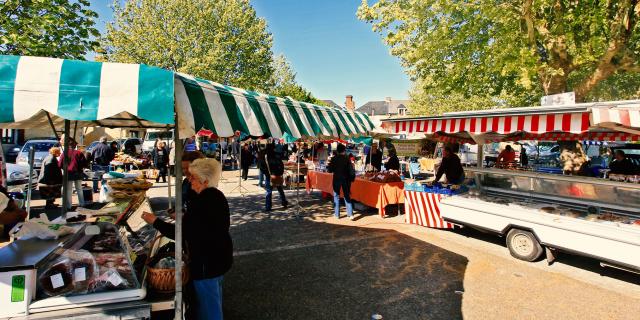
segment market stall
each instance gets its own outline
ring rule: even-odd
[[[586,177],[574,169],[577,165],[571,162],[560,168],[564,175],[554,174],[535,164],[509,166],[504,169],[482,168],[482,161],[478,161],[478,168],[465,168],[467,179],[462,187],[451,185],[439,185],[438,195],[445,186],[444,195],[434,196],[433,184],[412,182],[412,189],[421,189],[431,201],[431,207],[413,195],[412,207],[425,217],[436,208],[444,222],[473,227],[506,236],[508,247],[514,257],[532,262],[544,253],[549,261],[553,261],[558,250],[591,256],[605,264],[632,270],[640,270],[640,188],[636,174],[618,175],[612,177]],[[608,141],[637,141],[640,130],[640,101],[622,101],[585,104],[449,113],[442,116],[388,120],[382,124],[391,132],[423,132],[433,139],[449,142],[474,142],[481,145],[490,142],[506,142],[528,140],[564,141],[585,140]],[[573,153],[567,151],[562,156],[567,161],[574,161]],[[479,159],[482,159],[482,148],[478,147]],[[563,143],[570,146],[577,143]]]
[[[285,133],[297,138],[309,136],[348,136],[362,134],[374,127],[366,115],[334,108],[322,107],[231,87],[183,74],[138,64],[105,63],[22,56],[0,56],[0,128],[35,128],[50,127],[54,130],[64,127],[65,145],[69,145],[69,137],[71,122],[80,127],[93,126],[131,128],[146,128],[177,129],[175,135],[176,163],[181,162],[182,138],[194,135],[199,129],[208,129],[220,137],[231,137],[236,131],[253,136],[282,137]],[[65,308],[67,316],[81,311],[80,304],[100,304],[144,299],[144,272],[133,281],[134,286],[126,288],[137,290],[135,294],[124,294],[125,290],[117,290],[110,294],[114,298],[105,300],[103,293],[66,291],[55,300],[39,299],[35,291],[26,291],[25,280],[29,279],[29,289],[34,287],[42,265],[55,255],[54,250],[40,256],[31,255],[20,246],[21,239],[0,251],[1,276],[9,279],[2,288],[2,304],[12,317],[42,311],[55,305]],[[115,224],[100,221],[96,232],[94,223],[76,230],[75,236],[116,234],[115,240],[121,247],[119,253],[128,258],[127,263],[131,265],[131,251],[124,249],[125,237],[118,236],[126,224],[123,219],[116,219]],[[175,261],[182,261],[182,204],[180,184],[176,184],[175,196],[176,222]],[[175,268],[175,308],[177,318],[182,318],[182,269]],[[67,269],[49,276],[49,283],[56,288],[70,287]],[[85,246],[72,236],[60,239],[52,248],[77,249]],[[63,159],[64,177],[63,186],[67,181],[68,150],[65,149]],[[66,219],[67,197],[63,196],[62,224]],[[176,180],[182,180],[180,166],[176,166]],[[17,265],[27,260],[14,260],[16,256],[27,258],[29,265]],[[108,274],[97,268],[99,277]],[[120,259],[121,265],[125,265],[125,259]],[[71,191],[64,188],[65,195]],[[140,308],[140,303],[131,307]],[[64,285],[60,287],[60,276]],[[39,307],[45,301],[47,306]]]
[[[379,215],[384,218],[386,210],[386,206],[394,204],[403,204],[405,200],[403,192],[404,184],[397,174],[394,179],[391,177],[387,178],[385,174],[377,174],[381,176],[377,180],[375,176],[358,176],[351,184],[351,199],[362,203],[370,207],[378,209]],[[333,185],[332,187],[333,174],[319,171],[309,171],[306,183],[306,188],[308,193],[315,189],[329,194],[333,194]]]

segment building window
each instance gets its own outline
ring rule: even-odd
[[[139,131],[130,131],[129,134],[129,136],[135,138],[139,138]]]
[[[17,135],[17,130],[15,129],[2,129],[2,138],[1,143],[6,144],[12,144],[16,143]]]
[[[406,115],[406,108],[399,108],[398,110],[398,114],[403,116]]]

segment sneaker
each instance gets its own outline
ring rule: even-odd
[[[354,217],[353,215],[348,218],[352,221],[356,220],[355,219],[355,215]]]

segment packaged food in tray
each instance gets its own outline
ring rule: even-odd
[[[60,249],[46,264],[39,268],[38,285],[38,297],[43,298],[63,295],[82,294],[87,293],[90,281],[96,276],[97,270],[97,266],[94,258],[92,254],[84,250],[80,250]]]
[[[58,257],[42,268],[43,272],[39,272],[38,281],[40,292],[39,297],[50,297],[68,294],[72,292],[74,288],[72,267],[70,259],[58,256]]]
[[[96,253],[94,255],[99,272],[99,276],[95,277],[89,284],[89,292],[98,292],[112,290],[128,289],[137,287],[135,275],[129,262],[125,254],[121,253]]]
[[[97,264],[92,254],[84,250],[66,250],[63,254],[63,256],[68,258],[71,263],[71,272],[72,270],[74,288],[73,293],[76,294],[83,294],[88,291],[89,283],[97,274]]]

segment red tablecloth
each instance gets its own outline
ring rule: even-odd
[[[442,219],[439,204],[443,195],[427,192],[405,191],[405,222],[411,224],[415,224],[427,227],[436,228],[447,229],[454,228],[453,224],[446,222]]]
[[[392,204],[400,204],[404,203],[404,182],[382,183],[372,182],[364,179],[356,178],[351,185],[351,198],[368,206],[377,208],[381,217],[385,217],[385,206]],[[333,174],[314,171],[309,171],[306,180],[306,187],[308,194],[313,189],[319,190],[333,195],[333,188],[332,184]]]

